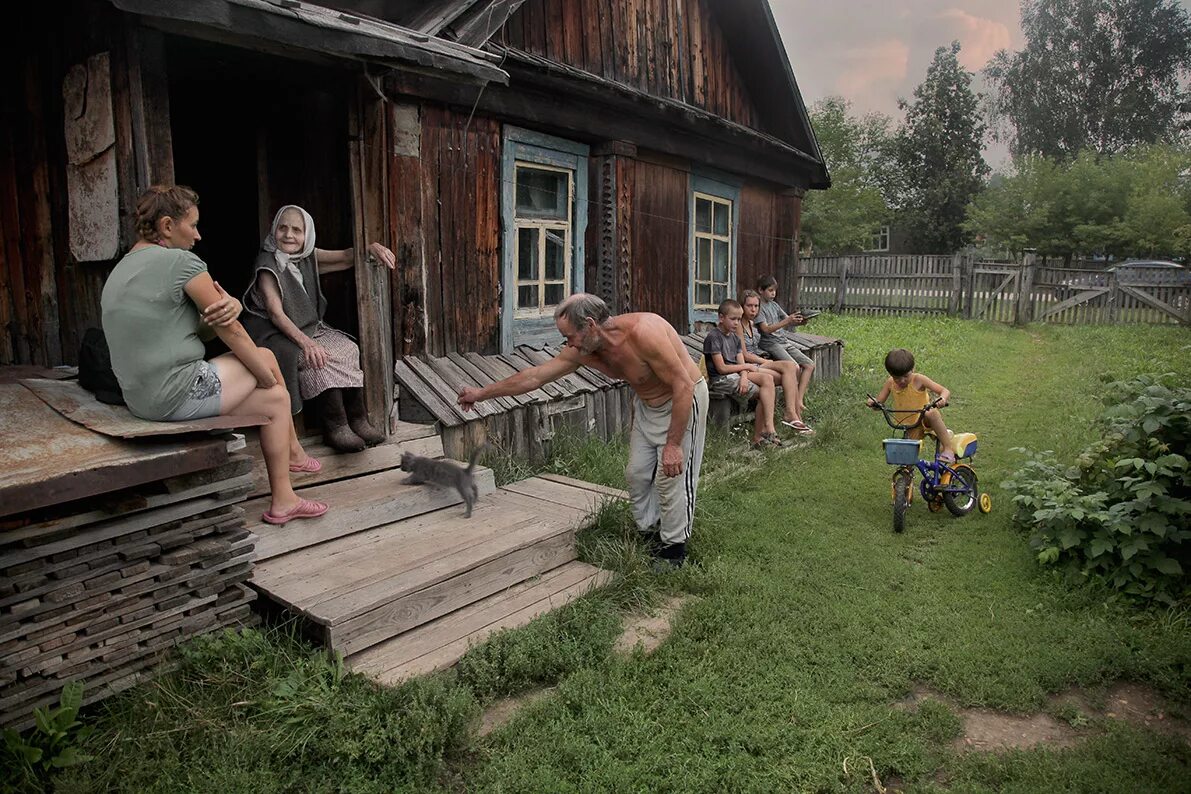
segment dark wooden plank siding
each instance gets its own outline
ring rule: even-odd
[[[775,202],[776,214],[774,227],[777,238],[776,243],[776,265],[780,299],[786,301],[781,305],[797,307],[799,303],[798,285],[801,268],[798,251],[799,247],[798,241],[801,217],[801,197],[793,195],[778,195]]]
[[[496,36],[496,41],[621,82],[653,95],[682,101],[746,126],[759,127],[759,117],[751,97],[735,65],[725,37],[706,0],[527,0]]]
[[[651,311],[661,315],[684,333],[688,324],[688,219],[689,181],[687,172],[672,167],[637,161],[634,168],[635,194],[633,200],[632,229],[632,308],[637,311]]]
[[[453,352],[496,352],[500,343],[500,288],[501,276],[499,199],[500,191],[500,124],[494,120],[464,115],[442,107],[425,106],[422,114],[421,165],[421,214],[426,283],[424,299],[427,327],[425,352],[440,356]]]
[[[739,209],[739,237],[737,245],[737,296],[742,289],[754,289],[758,278],[765,275],[774,275],[780,281],[782,277],[776,268],[775,209],[776,197],[770,190],[746,185],[741,192],[741,205]]]
[[[14,11],[13,29],[28,34],[16,37],[0,58],[0,363],[53,365],[75,362],[83,329],[99,325],[99,294],[112,262],[77,263],[69,259],[62,82],[67,68],[101,52],[111,52],[113,71],[123,71],[123,28],[119,14],[106,3],[71,3],[68,14],[58,7],[23,4]],[[127,140],[116,141],[122,191],[128,171]],[[119,98],[123,74],[112,74],[113,92]],[[118,107],[114,107],[117,130],[127,135]]]

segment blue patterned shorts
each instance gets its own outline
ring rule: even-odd
[[[222,387],[217,370],[210,361],[201,361],[185,400],[176,410],[166,417],[164,421],[186,421],[220,415]]]

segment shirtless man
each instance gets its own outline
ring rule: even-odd
[[[578,293],[565,299],[555,310],[556,324],[567,344],[552,360],[481,388],[461,389],[458,400],[461,409],[470,411],[476,402],[497,397],[524,394],[586,366],[627,382],[635,393],[635,407],[626,477],[636,523],[659,559],[677,568],[685,562],[687,540],[691,535],[697,486],[704,445],[708,399],[707,385],[674,328],[656,313],[634,313],[612,316],[603,300],[590,294]]]

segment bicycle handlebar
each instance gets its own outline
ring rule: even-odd
[[[923,422],[925,413],[935,408],[945,407],[941,397],[937,397],[921,409],[892,409],[879,402],[870,394],[865,395],[870,402],[866,403],[872,410],[881,411],[888,425],[895,430],[908,431],[920,426]],[[892,413],[903,414],[917,414],[917,420],[912,424],[903,424],[895,423],[891,418]]]

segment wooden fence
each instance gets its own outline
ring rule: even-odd
[[[958,253],[954,255],[873,255],[808,258],[801,260],[797,306],[853,314],[888,315],[933,313],[1012,323],[1043,322],[1070,324],[1130,323],[1191,324],[1191,276],[1184,270],[1116,269],[1041,265],[1029,254],[1020,262],[982,262]]]

